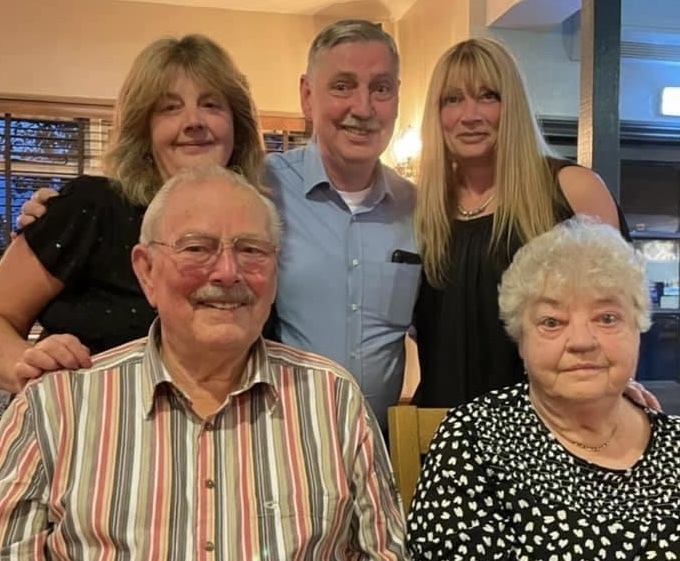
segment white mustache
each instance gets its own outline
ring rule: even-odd
[[[369,120],[359,120],[355,118],[348,118],[341,123],[341,126],[346,127],[353,128],[361,130],[365,132],[378,132],[381,128],[379,123],[373,119]]]
[[[207,285],[200,288],[193,292],[189,298],[194,303],[208,301],[230,304],[243,304],[248,305],[254,303],[255,299],[254,295],[248,288],[241,284],[237,284],[232,287],[227,288],[214,285]]]

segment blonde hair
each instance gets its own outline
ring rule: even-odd
[[[622,296],[632,307],[637,328],[642,332],[650,328],[650,301],[645,274],[645,261],[641,253],[637,251],[610,225],[599,223],[590,217],[576,216],[556,226],[551,230],[535,238],[517,251],[512,263],[504,273],[499,290],[499,303],[500,317],[504,321],[507,333],[517,342],[521,339],[524,313],[529,305],[545,293],[546,288],[568,295],[570,290],[577,294],[598,294]]]
[[[426,275],[430,283],[438,287],[446,282],[447,259],[460,183],[454,169],[454,161],[445,144],[440,120],[441,102],[453,91],[459,89],[475,93],[482,87],[498,94],[501,101],[501,110],[495,157],[495,177],[497,208],[494,214],[491,245],[488,251],[496,250],[504,234],[509,238],[515,230],[523,244],[556,224],[555,203],[560,200],[554,174],[548,159],[553,155],[542,136],[536,119],[531,110],[525,85],[516,61],[502,44],[491,38],[474,38],[460,43],[445,52],[435,66],[428,89],[422,124],[422,151],[418,179],[419,191],[414,220],[417,240],[421,248]]]
[[[153,42],[137,56],[121,89],[117,100],[111,142],[104,160],[105,172],[116,181],[124,197],[136,204],[147,206],[163,182],[158,169],[151,157],[150,117],[159,98],[166,93],[173,79],[182,71],[199,84],[221,95],[231,108],[234,128],[234,149],[227,166],[239,170],[252,184],[259,184],[264,158],[264,149],[256,111],[245,76],[240,72],[231,58],[217,43],[202,35],[188,35],[179,39],[165,38]]]

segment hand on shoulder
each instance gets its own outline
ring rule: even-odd
[[[26,350],[16,365],[14,373],[18,384],[22,387],[30,380],[41,376],[47,372],[65,369],[74,370],[82,368],[89,368],[92,364],[89,351],[75,336],[68,334],[57,334],[45,338]]]
[[[640,383],[632,379],[628,381],[628,383],[624,391],[625,395],[642,406],[658,411],[662,411],[662,407],[656,396],[649,391]]]
[[[45,204],[48,199],[59,194],[55,190],[47,188],[41,188],[34,192],[30,199],[23,204],[21,208],[21,213],[17,220],[17,227],[24,228],[45,214],[46,210]]]

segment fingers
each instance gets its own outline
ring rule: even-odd
[[[29,204],[33,203],[36,207],[36,211],[38,206],[42,207],[41,213],[37,215],[40,216],[46,211],[44,207],[47,200],[59,194],[56,190],[49,188],[40,188],[34,192],[29,201],[24,204]]]
[[[15,367],[15,374],[17,379],[22,386],[31,379],[39,377],[46,372],[63,369],[73,370],[90,367],[92,363],[89,351],[76,337],[67,334],[51,335],[26,350]]]
[[[48,199],[58,194],[54,189],[42,188],[34,192],[31,198],[22,205],[21,210],[21,214],[17,219],[17,227],[22,228],[33,222],[45,214],[46,210],[45,204]]]
[[[644,400],[643,404],[644,403],[648,408],[653,409],[658,411],[662,411],[662,406],[654,394],[647,390],[643,388],[641,392]]]
[[[22,214],[19,215],[16,220],[16,228],[21,229],[27,226],[36,220],[36,217],[28,214],[27,215],[25,210],[22,210]]]
[[[659,411],[661,411],[662,407],[656,396],[649,391],[640,383],[632,379],[630,379],[624,393],[634,401],[645,407]]]

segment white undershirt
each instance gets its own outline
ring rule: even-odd
[[[371,191],[374,185],[370,185],[369,187],[363,190],[359,191],[342,191],[335,189],[345,202],[351,211],[353,212],[364,202]]]

